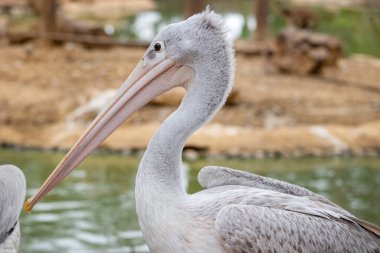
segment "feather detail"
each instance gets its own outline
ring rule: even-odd
[[[364,220],[354,217],[352,219],[353,221],[367,230],[373,233],[378,237],[380,238],[380,227],[376,226],[376,225]]]
[[[201,169],[198,175],[198,180],[202,187],[206,189],[211,189],[217,187],[229,185],[238,185],[250,187],[258,189],[273,191],[273,193],[262,196],[268,202],[273,200],[271,199],[280,193],[292,196],[294,197],[281,201],[280,199],[270,205],[275,208],[323,218],[329,220],[343,220],[352,223],[357,226],[360,226],[379,237],[380,237],[380,228],[372,223],[357,218],[342,208],[331,202],[322,196],[315,193],[307,189],[285,182],[257,175],[248,172],[221,167],[209,166]]]
[[[227,35],[230,31],[226,25],[221,15],[216,13],[215,12],[211,10],[209,6],[207,6],[205,10],[205,11],[202,12],[189,17],[188,21],[197,21],[204,25],[208,27],[212,27],[214,29],[218,30],[223,33]]]

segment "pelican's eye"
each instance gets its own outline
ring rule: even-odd
[[[156,42],[154,45],[154,49],[156,52],[160,52],[161,51],[163,47],[162,42]]]
[[[165,58],[165,47],[163,42],[161,41],[157,41],[152,44],[146,54],[147,58],[151,60],[155,59],[162,60]]]

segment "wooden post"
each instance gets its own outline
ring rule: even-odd
[[[41,5],[40,20],[40,35],[42,39],[49,41],[50,35],[55,31],[56,23],[56,19],[57,5],[56,0],[44,0]]]
[[[187,18],[197,13],[202,12],[205,8],[205,0],[185,0],[185,17]]]
[[[267,34],[267,20],[269,12],[269,0],[255,0],[255,10],[257,25],[255,34],[255,38],[256,42],[264,42],[266,38]]]

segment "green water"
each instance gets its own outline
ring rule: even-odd
[[[42,202],[38,204],[30,215],[22,214],[22,253],[68,252],[147,252],[136,220],[134,198],[134,180],[138,163],[140,158],[136,156],[125,156],[97,153],[88,159],[45,198]],[[294,183],[306,187],[327,197],[360,217],[380,225],[380,158],[348,158],[314,159],[308,159],[245,160],[238,159],[185,161],[188,168],[189,191],[194,192],[200,190],[196,177],[199,169],[206,165],[221,165],[245,170]],[[0,164],[9,163],[15,164],[24,170],[28,184],[28,197],[35,192],[64,154],[59,152],[20,151],[11,149],[0,149]]]

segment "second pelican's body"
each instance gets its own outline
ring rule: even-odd
[[[26,181],[23,172],[18,168],[12,165],[0,165],[0,253],[17,253],[20,245],[20,230],[19,217],[22,210],[24,199],[25,201],[26,187]]]
[[[27,202],[29,209],[67,175],[130,115],[156,96],[174,87],[181,86],[187,89],[187,93],[178,109],[164,121],[150,143],[140,164],[136,180],[136,202],[138,219],[145,239],[152,253],[235,253],[271,252],[380,252],[379,227],[359,219],[321,196],[298,186],[248,173],[221,167],[206,167],[201,170],[198,179],[204,190],[191,195],[186,193],[182,180],[182,150],[189,136],[211,118],[221,107],[225,101],[233,83],[234,63],[232,45],[226,38],[226,32],[221,17],[212,12],[206,11],[181,22],[169,26],[160,32],[140,63],[119,90],[113,102],[99,115],[66,156],[32,199]]]

